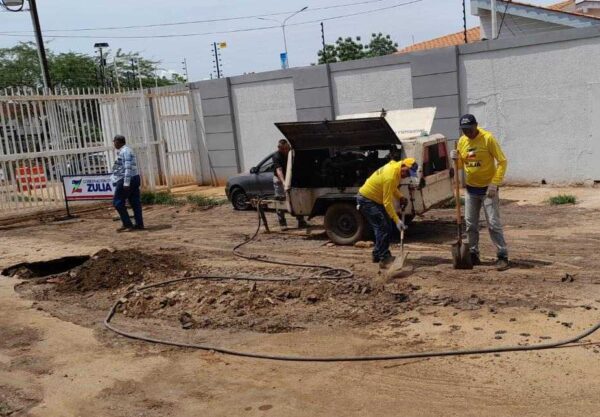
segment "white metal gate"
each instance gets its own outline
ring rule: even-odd
[[[159,140],[161,155],[166,172],[166,183],[167,187],[196,184],[198,180],[199,165],[198,154],[196,147],[193,107],[189,90],[175,87],[170,91],[162,91],[157,94],[152,94],[154,115],[156,122],[157,135]]]
[[[195,183],[198,177],[197,153],[193,152],[193,119],[188,91],[143,93],[139,91],[117,93],[113,91],[81,90],[60,90],[51,95],[41,95],[38,91],[9,89],[0,92],[0,216],[19,214],[28,211],[59,207],[64,203],[61,175],[93,174],[110,172],[115,155],[112,144],[113,135],[123,134],[136,153],[144,187],[153,189],[157,186],[171,186]]]

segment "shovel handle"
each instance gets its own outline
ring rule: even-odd
[[[456,204],[456,223],[458,231],[458,239],[459,245],[462,241],[462,217],[460,211],[460,178],[458,175],[458,159],[454,161],[454,181]]]

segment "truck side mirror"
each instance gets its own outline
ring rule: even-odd
[[[252,174],[256,174],[258,173],[258,169],[257,167],[253,167],[250,169],[250,173]]]

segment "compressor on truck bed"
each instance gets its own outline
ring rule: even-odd
[[[401,182],[402,193],[410,197],[406,211],[408,220],[453,197],[452,182],[447,140],[442,134],[430,134],[436,108],[421,108],[409,110],[397,110],[339,116],[336,120],[274,123],[291,145],[284,186],[286,201],[266,200],[261,203],[271,209],[284,210],[295,216],[306,216],[310,219],[317,216],[325,216],[324,224],[329,238],[336,244],[351,245],[358,241],[370,238],[372,234],[366,220],[356,208],[356,196],[359,188],[372,173],[388,162],[388,155],[393,151],[400,151],[403,158],[414,158],[420,168],[413,183],[408,177]],[[258,177],[266,173],[254,167],[249,175]],[[239,182],[239,176],[229,179],[228,188]],[[228,196],[236,193],[228,191]]]

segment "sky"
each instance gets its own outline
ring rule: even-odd
[[[147,58],[160,61],[159,68],[182,73],[182,60],[187,60],[190,81],[206,80],[214,71],[212,42],[226,42],[227,46],[221,52],[224,76],[229,76],[280,69],[280,54],[284,49],[283,35],[279,22],[247,16],[263,15],[267,19],[281,20],[304,7],[308,8],[289,19],[285,28],[290,66],[305,66],[318,61],[317,52],[321,47],[321,21],[324,21],[325,43],[334,43],[338,37],[359,36],[367,43],[372,33],[390,34],[393,40],[402,48],[411,44],[462,30],[462,0],[207,0],[186,0],[170,1],[160,0],[38,0],[38,9],[46,46],[57,53],[70,51],[94,54],[94,42],[108,42],[112,50],[137,51]],[[30,16],[27,12],[15,13],[0,10],[0,48],[13,46],[20,41],[34,41]],[[176,23],[198,20],[224,19],[244,17],[240,19],[146,28],[82,31],[64,31],[71,29],[99,28]],[[120,36],[138,36],[175,35],[201,34],[193,36],[161,38],[116,38]],[[469,1],[467,1],[467,27],[479,25],[477,17],[470,14]],[[213,34],[212,32],[235,31],[273,26],[269,29]],[[541,5],[553,4],[558,0],[529,0]],[[343,18],[336,17],[362,12],[372,12]],[[62,38],[57,36],[84,36],[85,38]],[[8,37],[6,33],[19,33]]]

